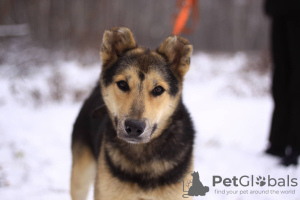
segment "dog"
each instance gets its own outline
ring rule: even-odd
[[[189,69],[192,46],[186,39],[178,36],[170,36],[155,50],[151,50],[137,46],[132,33],[127,27],[116,27],[104,32],[103,41],[100,55],[102,63],[102,68],[99,80],[89,97],[85,101],[73,126],[72,139],[72,161],[71,184],[71,196],[73,200],[81,200],[86,199],[90,185],[94,182],[94,200],[167,200],[182,199],[182,183],[178,181],[186,173],[193,170],[193,146],[195,133],[190,115],[182,101],[182,92],[184,76]]]

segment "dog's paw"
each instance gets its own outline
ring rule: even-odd
[[[265,185],[266,183],[265,179],[266,181],[265,177],[263,177],[259,176],[257,179],[257,180],[256,184],[261,186],[261,187]]]

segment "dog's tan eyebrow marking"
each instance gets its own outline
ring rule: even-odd
[[[157,80],[153,80],[153,85],[154,87],[157,86],[158,81]]]
[[[127,81],[128,83],[131,78],[130,74],[129,76],[128,74],[126,77],[126,83]]]

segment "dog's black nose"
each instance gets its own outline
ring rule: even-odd
[[[128,135],[134,136],[138,136],[142,134],[144,131],[145,127],[145,123],[143,121],[131,119],[127,119],[126,121],[125,119],[125,129]]]

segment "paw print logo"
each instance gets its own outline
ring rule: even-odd
[[[265,179],[266,181],[265,177],[263,177],[259,176],[258,178],[257,176],[257,180],[256,184],[261,186],[261,187],[265,185],[266,184]]]

